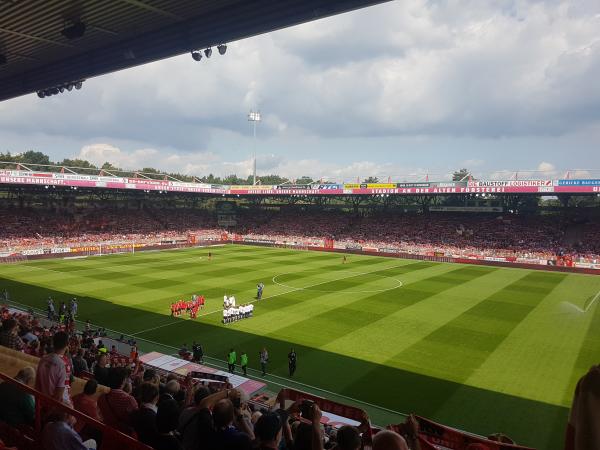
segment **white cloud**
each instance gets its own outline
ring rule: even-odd
[[[260,108],[264,119],[257,130],[260,142],[278,139],[277,157],[260,156],[259,166],[271,173],[281,170],[290,176],[320,174],[347,177],[391,174],[417,170],[417,166],[438,166],[424,151],[419,162],[404,163],[401,155],[411,149],[401,148],[393,155],[374,161],[369,150],[351,153],[342,145],[331,145],[329,152],[337,156],[335,164],[322,162],[327,158],[287,148],[285,143],[314,140],[324,149],[333,139],[378,138],[447,139],[459,154],[460,139],[489,140],[511,139],[568,136],[600,126],[600,39],[600,3],[587,0],[575,3],[564,0],[541,1],[453,0],[436,3],[428,0],[402,0],[230,44],[226,55],[195,63],[188,54],[89,80],[82,90],[42,100],[31,96],[0,103],[0,134],[11,134],[27,150],[33,135],[41,134],[47,142],[68,142],[87,155],[102,164],[104,158],[123,166],[153,165],[164,169],[203,174],[208,171],[250,173],[249,151],[239,142],[251,136],[245,114],[251,109]],[[455,157],[470,169],[484,170],[489,159],[462,155]],[[503,167],[521,165],[519,154]],[[577,166],[590,167],[583,156]]]
[[[547,162],[544,161],[539,164],[537,170],[538,171],[542,173],[554,173],[556,170],[555,166],[551,163]]]

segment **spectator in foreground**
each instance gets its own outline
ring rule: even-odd
[[[244,418],[239,418],[238,425],[241,429],[234,426],[234,414],[235,410],[234,405],[230,399],[224,399],[218,401],[215,405],[212,412],[216,432],[214,437],[213,448],[225,450],[249,450],[252,448],[253,432],[249,419],[247,424],[243,423]]]
[[[128,379],[128,372],[126,368],[117,367],[110,369],[108,378],[109,386],[111,389],[109,393],[101,395],[98,400],[98,406],[104,421],[104,423],[126,434],[133,435],[133,428],[131,427],[130,416],[132,412],[138,409],[138,405],[133,396],[127,393],[123,389]]]
[[[404,438],[397,433],[389,430],[382,430],[376,434],[373,438],[373,450],[409,450]]]
[[[0,386],[0,420],[13,426],[25,424],[26,425],[33,425],[35,417],[35,400],[33,396],[21,390],[9,383],[3,382]],[[35,372],[33,368],[29,367],[25,367],[19,371],[15,378],[15,380],[25,385],[30,387],[34,384]]]
[[[157,435],[154,442],[153,448],[156,450],[180,450],[183,448],[175,432],[177,428],[179,417],[179,404],[173,399],[168,399],[160,403],[156,417]]]
[[[98,421],[102,421],[97,404],[97,399],[95,395],[97,391],[98,384],[96,380],[90,379],[85,384],[83,392],[73,397],[73,403],[75,409]],[[74,426],[75,431],[84,439],[92,438],[97,442],[101,442],[102,434],[99,429],[95,428],[93,425],[89,425],[82,421],[78,421]]]
[[[178,430],[182,439],[182,445],[184,450],[196,450],[199,442],[208,439],[212,432],[214,427],[211,413],[207,406],[204,406],[202,402],[210,396],[210,391],[204,386],[199,385],[194,393],[193,401],[193,405],[183,410],[179,418],[179,423]]]
[[[70,393],[68,388],[69,382],[67,378],[67,371],[64,359],[68,344],[68,335],[64,332],[56,332],[53,337],[53,351],[47,355],[40,359],[37,370],[36,379],[36,389],[60,402],[62,402],[71,407]]]
[[[88,364],[84,356],[84,351],[82,348],[78,348],[76,355],[72,358],[74,376],[80,377],[83,372],[88,372],[89,370]]]
[[[157,405],[159,397],[159,391],[157,386],[148,382],[140,384],[138,391],[138,396],[140,404],[140,408],[131,414],[131,422],[139,440],[145,444],[152,446],[156,440],[157,434],[157,426],[156,419],[158,410]]]
[[[255,432],[258,443],[257,450],[278,450],[282,437],[282,424],[280,416],[275,412],[267,412],[260,417],[256,423],[255,428]]]
[[[358,450],[361,448],[362,444],[360,433],[357,428],[347,425],[341,427],[337,432],[336,436],[337,444],[334,448],[336,450]]]
[[[107,367],[108,361],[108,356],[105,354],[100,354],[97,358],[96,364],[95,364],[93,372],[94,373],[94,377],[100,385],[109,386],[109,368]]]
[[[74,408],[79,411],[96,420],[101,421],[96,398],[95,395],[97,391],[98,384],[95,379],[90,379],[85,384],[83,392],[73,397]]]
[[[19,351],[23,351],[25,348],[25,344],[18,334],[19,330],[18,324],[16,320],[10,318],[3,321],[2,328],[0,331],[0,345]]]
[[[600,449],[600,365],[591,368],[578,382],[576,387],[570,415],[568,422],[565,446],[565,450],[596,450]]]
[[[83,442],[79,434],[73,429],[70,416],[64,414],[60,414],[58,420],[47,423],[44,428],[42,434],[42,441],[44,450],[96,450],[96,443],[93,439]]]

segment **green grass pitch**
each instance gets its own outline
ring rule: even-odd
[[[305,388],[302,383],[380,407],[367,407],[376,423],[383,425],[401,419],[390,411],[415,412],[446,424],[482,434],[503,431],[521,443],[544,449],[561,449],[568,409],[576,380],[600,358],[600,277],[595,276],[415,261],[380,257],[350,255],[346,265],[339,254],[232,245],[212,249],[213,261],[207,261],[207,248],[117,255],[66,260],[54,259],[0,266],[0,289],[8,289],[12,299],[42,309],[49,294],[59,301],[74,296],[80,299],[79,319],[175,348],[195,340],[202,343],[208,355],[223,360],[230,347],[249,352],[251,367],[258,368],[258,350],[266,345],[271,357],[267,382]],[[255,317],[225,326],[220,323],[223,294],[235,295],[239,303],[254,300],[256,283],[265,282],[264,298],[255,308]],[[206,315],[194,321],[170,318],[169,302],[195,293],[207,296]],[[287,381],[287,354],[291,345],[298,351],[298,369],[294,381]]]

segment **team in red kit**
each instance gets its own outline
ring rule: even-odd
[[[205,304],[205,298],[203,295],[197,296],[199,295],[193,294],[191,300],[187,301],[181,299],[171,304],[171,316],[176,317],[180,317],[187,313],[191,319],[197,318],[198,312],[204,308]]]

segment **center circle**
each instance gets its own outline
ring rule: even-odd
[[[399,280],[388,276],[365,272],[345,272],[337,274],[334,278],[328,279],[327,275],[333,272],[313,271],[316,276],[311,281],[307,281],[304,276],[308,271],[302,272],[290,272],[274,276],[272,280],[274,284],[294,290],[301,290],[324,293],[333,293],[341,291],[345,293],[373,293],[389,291],[401,287],[403,283]],[[359,287],[364,284],[364,288]],[[294,277],[299,276],[303,278]]]

